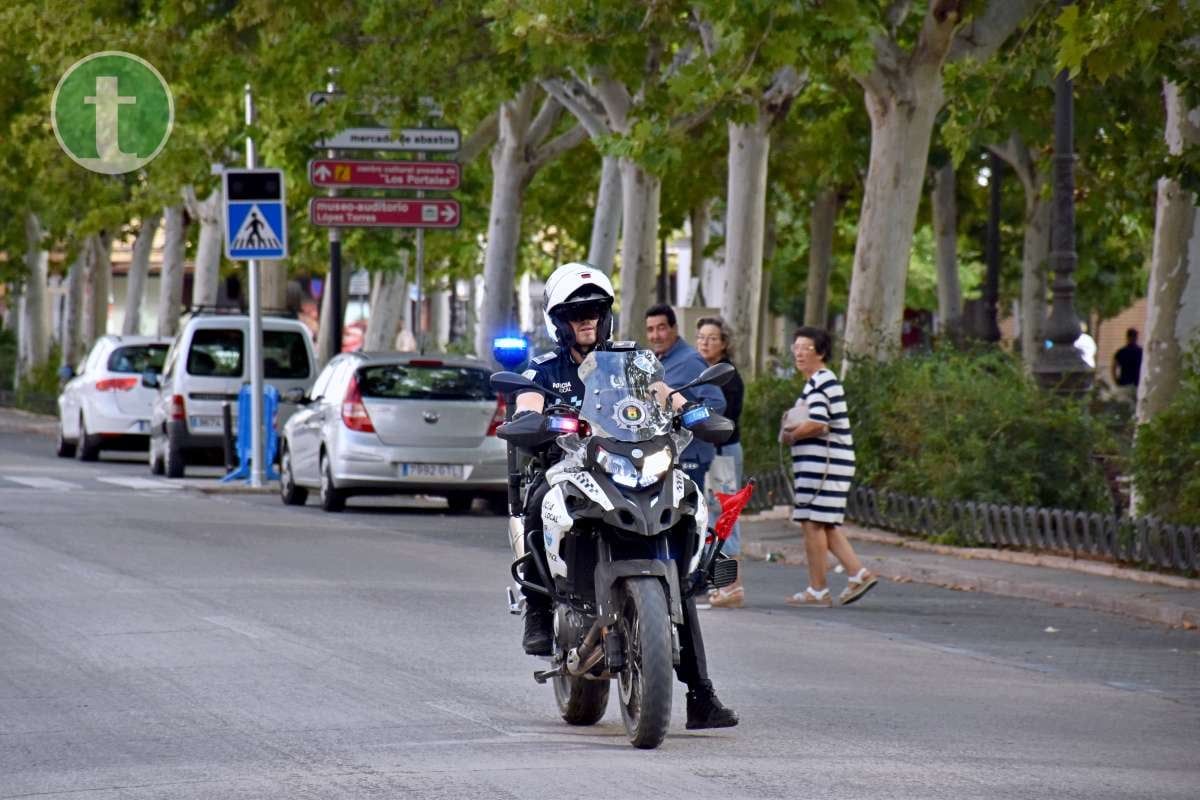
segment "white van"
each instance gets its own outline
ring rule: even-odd
[[[232,404],[236,431],[237,398],[243,383],[249,382],[248,346],[249,316],[216,314],[193,317],[188,320],[166,356],[161,376],[143,375],[143,384],[159,390],[151,412],[149,458],[152,473],[174,478],[183,477],[186,466],[205,460],[216,464],[223,449],[223,402]],[[263,317],[263,345],[264,381],[278,390],[282,398],[290,389],[299,388],[307,395],[316,377],[315,355],[309,330],[298,320],[275,317]],[[296,407],[281,403],[274,427],[279,430]]]

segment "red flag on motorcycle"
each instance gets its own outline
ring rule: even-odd
[[[716,498],[720,502],[722,510],[716,523],[715,530],[718,539],[724,542],[728,538],[742,511],[748,502],[754,490],[754,479],[751,479],[744,488],[733,494],[715,493]]]

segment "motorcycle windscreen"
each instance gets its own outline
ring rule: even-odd
[[[580,414],[591,426],[594,433],[623,442],[638,442],[669,433],[672,427],[672,416],[657,400],[651,387],[658,383],[665,383],[663,367],[651,350],[621,352],[593,351],[580,366],[579,375],[584,384],[584,400]]]

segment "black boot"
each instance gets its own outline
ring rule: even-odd
[[[524,620],[524,626],[523,647],[526,654],[540,656],[549,656],[552,652],[552,612],[548,609],[527,605]]]
[[[736,726],[739,721],[737,714],[731,709],[724,706],[717,697],[710,682],[706,682],[687,691],[687,716],[686,729],[726,728]]]

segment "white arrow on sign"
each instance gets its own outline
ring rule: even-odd
[[[455,209],[451,206],[443,206],[441,210],[442,222],[448,222],[454,219],[456,215]]]
[[[323,180],[328,178],[331,173],[327,166],[322,164],[314,170],[314,175],[318,178]]]

